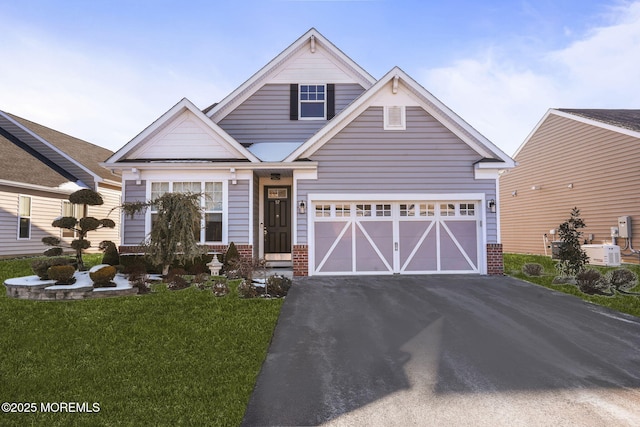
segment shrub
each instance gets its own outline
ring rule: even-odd
[[[179,275],[174,275],[176,276],[172,276],[167,282],[169,290],[179,290],[189,288],[190,284],[185,278]]]
[[[215,296],[224,296],[228,294],[230,290],[225,280],[217,280],[213,283],[212,288],[212,292],[213,292]]]
[[[234,242],[231,242],[225,254],[224,253],[224,258],[223,265],[225,273],[229,273],[231,271],[236,269],[236,264],[240,261],[240,257]]]
[[[110,287],[115,285],[112,281],[115,276],[117,271],[115,267],[110,265],[103,264],[92,267],[89,272],[89,275],[94,284],[95,287]]]
[[[72,193],[69,197],[69,201],[73,204],[81,205],[88,204],[86,205],[96,206],[101,205],[104,203],[102,198],[100,194],[92,190],[88,189],[82,189]]]
[[[102,260],[102,264],[106,264],[114,266],[119,265],[120,262],[118,250],[114,242],[110,241],[102,241],[99,245],[99,249],[103,251],[104,253]]]
[[[53,247],[44,251],[44,255],[50,257],[57,257],[63,255],[63,248],[59,247]]]
[[[151,290],[147,282],[147,272],[144,264],[135,264],[128,267],[128,279],[133,288],[137,288],[139,294],[145,294],[150,292]]]
[[[590,295],[612,295],[609,289],[609,285],[604,276],[597,269],[584,269],[576,275],[576,283],[579,289],[583,292]]]
[[[584,222],[580,217],[580,210],[575,206],[571,211],[570,218],[563,223],[559,225],[558,230],[559,237],[562,243],[559,248],[558,258],[564,262],[567,276],[574,276],[584,269],[588,261],[588,257],[581,247],[582,231],[580,230],[586,226]]]
[[[523,265],[522,270],[525,275],[530,276],[540,276],[542,275],[544,271],[544,267],[540,264],[536,263],[527,263]]]
[[[74,276],[75,268],[71,265],[55,265],[48,268],[47,272],[48,276],[51,280],[56,280],[56,284],[71,284],[75,282]]]
[[[49,267],[61,265],[71,265],[71,259],[64,257],[53,257],[55,258],[37,259],[31,262],[31,267],[34,272],[40,279],[45,280],[49,280],[48,271]]]
[[[620,291],[624,293],[629,291],[634,288],[637,284],[638,279],[636,274],[632,271],[625,268],[620,269],[612,270],[607,273],[605,277],[607,281],[615,290]]]
[[[266,288],[265,292],[273,297],[282,297],[286,296],[292,284],[292,280],[287,277],[277,275],[273,275],[266,279]]]
[[[253,298],[258,297],[259,293],[255,285],[251,281],[247,279],[243,279],[237,288],[239,296],[245,298]]]

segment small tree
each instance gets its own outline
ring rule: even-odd
[[[574,207],[571,212],[570,218],[559,226],[558,232],[561,243],[558,254],[561,264],[563,264],[569,275],[574,276],[583,270],[588,261],[588,255],[581,249],[582,231],[579,231],[586,226],[584,222],[580,217],[580,212],[578,208]]]
[[[154,205],[156,214],[148,240],[143,245],[147,258],[154,264],[161,266],[164,277],[168,274],[171,264],[175,261],[183,262],[190,261],[206,253],[206,248],[199,245],[199,240],[196,236],[196,230],[200,229],[202,214],[200,205],[201,193],[166,193],[156,199],[145,202],[136,202],[126,203],[121,206],[125,213],[132,217],[136,214],[144,211]]]
[[[78,271],[84,271],[85,268],[82,257],[83,250],[87,249],[91,246],[91,242],[86,239],[87,233],[102,228],[115,228],[115,222],[110,219],[97,219],[89,216],[78,219],[74,217],[59,217],[53,221],[52,226],[69,230],[76,233],[77,238],[71,242],[70,246],[76,253],[77,265]],[[85,206],[84,212],[86,212],[86,206],[95,206],[102,205],[104,202],[100,194],[90,189],[81,189],[69,195],[69,203]],[[61,241],[58,237],[49,236],[42,239],[42,242],[53,247],[44,252],[46,256],[57,256],[62,254],[63,250],[60,246]]]

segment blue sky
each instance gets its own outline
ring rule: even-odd
[[[0,1],[0,26],[2,35],[0,77],[0,109],[12,113],[116,151],[185,96],[201,108],[220,100],[313,26],[377,79],[397,65],[507,153],[512,155],[549,108],[640,108],[640,1],[606,0],[450,1],[366,0],[160,1],[122,0]]]

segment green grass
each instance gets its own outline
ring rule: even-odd
[[[551,260],[549,257],[534,255],[510,254],[504,254],[504,268],[505,274],[552,289],[569,294],[574,295],[586,301],[640,317],[640,296],[624,295],[617,294],[613,297],[583,294],[576,286],[567,284],[558,285],[552,284],[553,279],[557,274],[555,268],[555,260]],[[537,263],[543,265],[544,269],[544,275],[537,277],[528,276],[522,273],[522,266],[527,263]],[[624,265],[623,267],[632,270],[640,277],[640,265]],[[603,267],[589,266],[592,268],[597,268],[604,273],[615,268]],[[640,293],[640,285],[633,290]]]
[[[216,297],[210,292],[191,288],[179,291],[169,291],[162,287],[150,295],[79,301],[51,302],[16,300],[5,297],[4,286],[0,286],[0,349],[0,402],[35,402],[39,407],[41,402],[98,402],[100,411],[96,413],[0,413],[0,425],[193,425],[234,426],[240,423],[269,344],[283,300],[239,299],[235,290],[225,297]],[[29,260],[0,260],[0,283],[11,277],[30,275]],[[97,263],[99,258],[87,260],[89,265]]]

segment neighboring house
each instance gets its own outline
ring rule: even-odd
[[[549,246],[558,236],[551,231],[569,218],[572,207],[577,207],[587,227],[583,229],[585,241],[592,244],[619,244],[623,254],[631,255],[631,249],[640,249],[640,199],[637,194],[640,181],[640,110],[562,109],[550,109],[513,156],[519,166],[500,177],[503,246],[506,252],[552,255]],[[619,224],[619,217],[631,217],[631,223]],[[638,254],[622,258],[626,261],[638,261]],[[612,228],[618,228],[619,237],[612,238]],[[624,238],[626,228],[630,233]]]
[[[100,240],[110,240],[119,245],[119,213],[109,211],[120,204],[121,187],[120,178],[98,165],[114,153],[108,150],[5,112],[0,111],[0,257],[4,258],[17,256],[41,254],[48,248],[40,240],[46,236],[61,237],[66,243],[70,243],[74,237],[72,232],[51,226],[55,218],[62,216],[83,217],[82,207],[71,205],[68,201],[69,194],[81,188],[90,188],[100,193],[105,201],[104,205],[88,207],[87,215],[99,218],[112,218],[118,226],[114,229],[101,229],[88,234],[88,240],[92,242],[92,250],[96,250]]]
[[[106,161],[103,166],[122,175],[124,201],[150,200],[168,191],[196,191],[204,193],[202,204],[205,212],[200,241],[221,252],[233,241],[244,254],[266,259],[273,265],[293,265],[294,275],[364,274],[503,273],[496,204],[498,171],[514,167],[511,159],[397,67],[377,81],[313,28],[219,103],[201,111],[184,98]],[[121,250],[134,252],[150,231],[154,212],[124,219]]]

